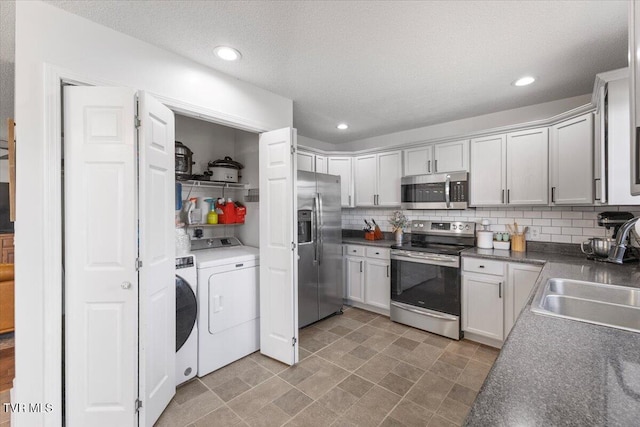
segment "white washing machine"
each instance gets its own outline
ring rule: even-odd
[[[197,373],[198,355],[198,333],[197,316],[198,312],[197,293],[197,270],[195,256],[190,255],[181,257],[177,257],[175,266],[176,270],[176,386],[194,377]]]
[[[223,238],[207,239],[192,242],[192,249],[197,255],[198,283],[198,376],[203,376],[258,350],[260,346],[259,311],[259,248],[244,246],[234,237]]]

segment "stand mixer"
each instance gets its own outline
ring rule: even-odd
[[[622,226],[630,220],[634,218],[633,214],[628,212],[608,211],[597,214],[597,224],[606,228],[606,235],[609,235],[609,230],[613,228],[612,236],[602,238],[594,237],[582,243],[581,248],[582,252],[586,254],[588,259],[600,261],[608,261],[613,262],[609,258],[611,249],[617,245],[616,240]],[[627,251],[622,251],[622,254],[616,262],[619,263],[633,261],[638,259],[636,250],[629,245],[624,247],[632,250]],[[629,238],[625,235],[625,240],[632,240]]]

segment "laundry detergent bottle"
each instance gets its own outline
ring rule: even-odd
[[[208,213],[207,216],[207,224],[218,224],[218,215],[215,209],[215,199],[209,199],[204,200],[210,204],[210,208]]]

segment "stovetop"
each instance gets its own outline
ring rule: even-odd
[[[404,250],[447,255],[459,255],[464,250],[474,246],[464,245],[455,245],[435,243],[413,242],[410,242],[399,245],[393,245],[392,249]]]
[[[475,223],[471,222],[457,222],[414,220],[411,224],[411,241],[400,245],[393,245],[392,249],[458,256],[461,251],[475,246]]]

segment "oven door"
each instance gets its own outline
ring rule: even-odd
[[[391,320],[455,339],[461,339],[460,323],[461,303],[461,280],[459,264],[459,257],[432,255],[425,259],[423,254],[413,255],[405,250],[403,255],[395,254],[392,250],[391,261]]]

